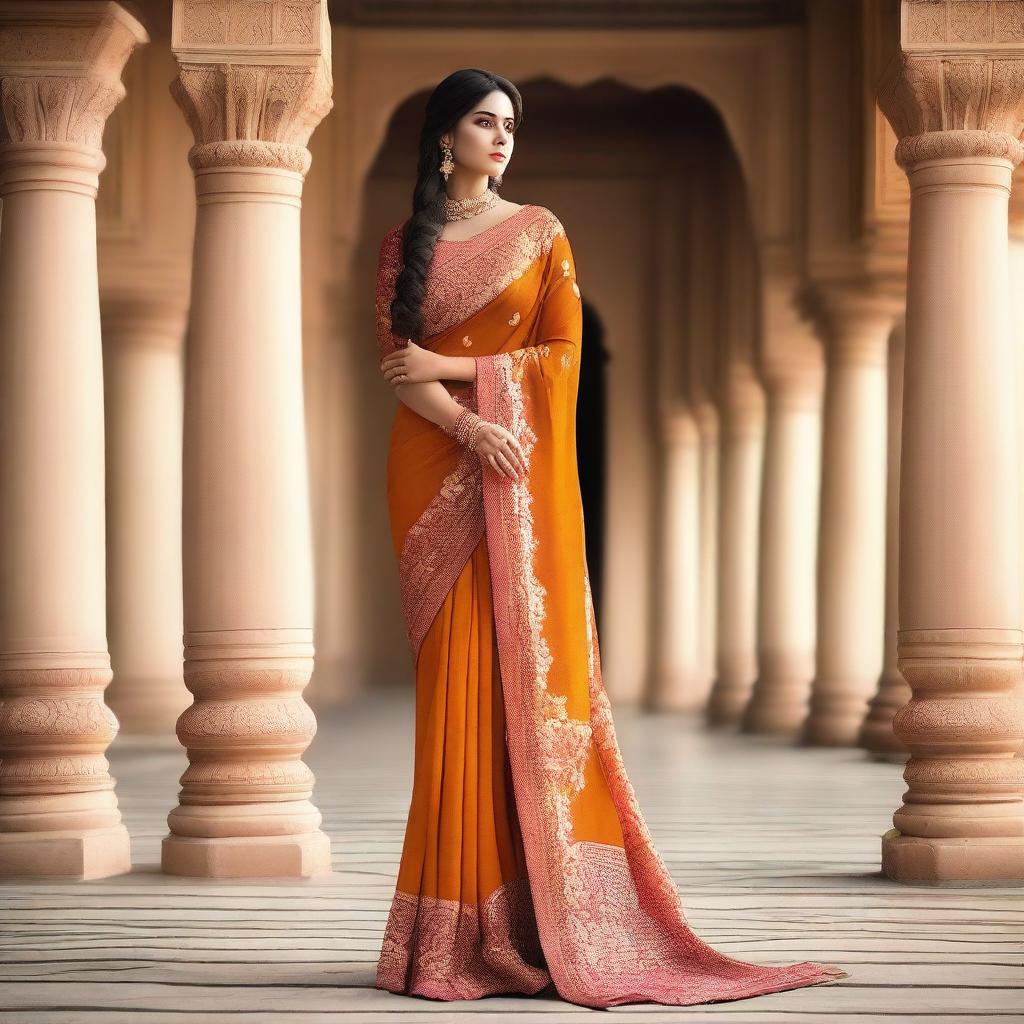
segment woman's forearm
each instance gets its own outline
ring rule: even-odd
[[[464,407],[454,400],[448,391],[439,380],[393,385],[394,390],[400,400],[415,412],[438,425],[450,431],[454,426],[455,421]]]
[[[476,358],[468,356],[439,356],[442,361],[443,371],[438,375],[443,379],[473,382],[476,378]]]

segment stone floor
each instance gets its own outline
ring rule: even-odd
[[[811,959],[841,964],[851,975],[835,984],[692,1008],[636,1004],[599,1012],[551,996],[499,997],[457,1003],[396,996],[373,988],[377,954],[394,886],[412,777],[412,694],[373,697],[323,716],[307,757],[317,776],[316,800],[333,843],[335,874],[318,881],[228,884],[163,876],[158,872],[159,846],[186,759],[176,744],[120,735],[109,752],[136,867],[129,875],[86,883],[10,882],[0,886],[0,1020],[4,1024],[243,1021],[247,1022],[466,1021],[515,1012],[517,1023],[569,1024],[606,1012],[628,1021],[726,1018],[731,1023],[925,1021],[1024,1020],[1024,888],[931,889],[896,885],[879,873],[879,841],[902,794],[901,767],[871,762],[855,750],[801,749],[777,740],[709,731],[685,716],[650,716],[625,707],[616,711],[616,726],[627,767],[657,844],[680,888],[688,918],[701,937],[730,954],[765,963]]]

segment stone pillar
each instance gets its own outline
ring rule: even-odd
[[[885,583],[885,521],[888,340],[897,311],[894,300],[863,287],[821,286],[820,290],[826,358],[817,595],[816,675],[812,686],[809,713],[803,725],[803,741],[819,745],[854,745],[869,701],[876,689],[883,661]]]
[[[716,667],[717,637],[719,473],[719,412],[712,401],[701,401],[694,408],[699,441],[699,544],[697,569],[698,577],[698,677],[697,697],[700,708],[706,708],[713,687]]]
[[[743,731],[795,735],[805,717],[815,658],[817,528],[819,515],[822,389],[823,377],[820,345],[810,325],[798,316],[793,299],[794,283],[790,275],[766,273],[762,282],[762,333],[759,367],[766,395],[766,418],[758,548],[758,611],[757,630],[758,676],[742,719]]]
[[[757,638],[758,532],[764,433],[764,394],[751,365],[737,363],[727,371],[721,441],[721,479],[719,515],[717,675],[708,708],[709,722],[719,724],[738,721],[749,699],[757,676]]]
[[[699,601],[700,447],[696,421],[689,407],[678,405],[665,413],[662,424],[662,457],[660,519],[660,568],[657,576],[661,591],[656,606],[656,662],[652,706],[660,711],[694,711],[700,708],[704,698],[700,690],[699,653]]]
[[[1007,209],[1012,170],[1024,156],[1018,136],[1023,121],[1024,0],[935,4],[903,0],[899,51],[888,64],[879,86],[879,105],[899,138],[895,158],[908,175],[911,191],[903,440],[900,501],[899,666],[914,696],[894,718],[894,731],[912,752],[904,774],[909,787],[882,844],[882,870],[893,879],[921,884],[1024,883],[1024,762],[1013,759],[1024,737],[1024,716],[1016,689],[1021,675],[1022,641],[1019,570],[1018,422],[1008,280]]]
[[[871,701],[859,735],[858,745],[868,750],[875,759],[898,762],[906,761],[908,750],[894,734],[892,724],[895,714],[910,700],[911,692],[899,669],[897,647],[899,574],[898,567],[899,537],[898,522],[904,350],[904,326],[902,318],[891,332],[889,346],[886,522],[886,552],[885,569],[886,583],[885,608],[884,660],[876,694]]]
[[[108,630],[113,676],[106,698],[126,733],[174,734],[177,718],[192,701],[182,674],[181,456],[182,446],[182,358],[186,308],[182,297],[154,295],[116,295],[102,298],[106,443]]]
[[[1018,409],[1024,409],[1024,165],[1018,165],[1015,172],[1009,207],[1009,263],[1012,334],[1017,366],[1017,394]],[[1024,617],[1024,414],[1018,414],[1018,476],[1021,523],[1020,565],[1018,577],[1022,589],[1021,596],[1022,617]],[[1024,675],[1018,684],[1018,691],[1024,700]],[[1015,756],[1024,759],[1024,745]]]
[[[0,241],[0,603],[0,874],[96,879],[130,870],[130,846],[104,756],[119,724],[102,697],[111,676],[105,620],[104,437],[102,359],[97,271],[95,199],[103,166],[102,133],[109,114],[126,93],[119,75],[136,45],[149,41],[143,26],[117,3],[0,3],[0,191],[4,223]]]
[[[185,680],[196,701],[179,719],[177,732],[191,760],[162,850],[162,869],[173,874],[225,877],[306,876],[330,872],[330,845],[312,800],[313,775],[300,758],[315,732],[315,718],[301,695],[312,670],[313,593],[310,512],[302,382],[299,220],[302,184],[311,159],[305,143],[331,105],[330,37],[326,5],[313,0],[263,3],[259,23],[210,20],[194,4],[174,0],[171,43],[181,70],[170,88],[196,136],[188,159],[196,175],[197,213],[185,384],[183,530]]]

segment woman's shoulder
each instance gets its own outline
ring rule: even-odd
[[[406,219],[392,226],[384,235],[381,242],[381,248],[383,249],[390,246],[395,242],[401,239],[403,230],[408,219]]]
[[[553,248],[557,239],[565,239],[565,229],[560,219],[550,208],[537,204],[524,204],[527,209],[525,228],[528,234],[536,244],[541,252],[545,252]],[[522,210],[513,216],[518,216]]]

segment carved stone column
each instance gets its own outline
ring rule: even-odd
[[[709,721],[715,724],[738,721],[749,700],[757,674],[757,633],[758,535],[764,432],[764,394],[751,365],[738,363],[729,369],[725,390],[721,448],[718,566],[718,610],[717,675],[708,708]]]
[[[893,879],[923,884],[1024,882],[1024,761],[1013,758],[1024,737],[1024,714],[1015,690],[1020,679],[1022,650],[1019,568],[1018,425],[1008,283],[1007,207],[1012,171],[1024,156],[1019,136],[1024,117],[1024,1],[938,3],[903,0],[899,48],[879,85],[879,103],[899,139],[895,158],[908,174],[911,192],[904,412],[900,503],[899,666],[914,695],[895,717],[893,730],[912,752],[904,775],[909,787],[882,844],[882,871]]]
[[[698,575],[698,615],[699,625],[698,648],[698,695],[701,708],[706,708],[713,687],[716,668],[717,634],[719,473],[719,412],[712,401],[701,401],[694,409],[699,441],[699,546],[697,571]]]
[[[106,697],[126,732],[174,734],[177,718],[192,701],[182,676],[181,460],[182,442],[182,359],[186,310],[184,300],[173,295],[103,295],[102,304],[106,430],[108,628],[113,678]]]
[[[97,878],[130,870],[130,846],[104,755],[119,726],[102,695],[111,677],[105,622],[103,384],[97,273],[95,201],[99,174],[106,162],[100,147],[107,117],[126,93],[119,76],[134,47],[149,40],[142,25],[116,3],[0,3],[0,195],[4,214],[0,245],[0,613],[0,874]]]
[[[808,696],[814,673],[816,616],[816,571],[821,452],[822,369],[819,346],[809,325],[795,314],[791,290],[783,281],[776,287],[769,281],[763,289],[763,330],[773,353],[761,370],[767,399],[759,538],[758,615],[758,677],[742,719],[743,731],[795,735],[806,715]]]
[[[898,523],[904,352],[904,325],[901,317],[890,336],[889,349],[886,523],[884,664],[876,693],[871,701],[858,738],[858,745],[866,749],[878,760],[902,762],[908,758],[908,750],[893,732],[893,717],[911,698],[911,691],[898,667],[897,636],[898,625],[899,535]]]
[[[317,725],[302,695],[312,669],[313,593],[308,478],[303,406],[299,227],[302,184],[311,161],[306,141],[331,106],[330,34],[325,3],[284,0],[246,7],[246,18],[208,18],[200,5],[175,0],[171,42],[181,70],[170,88],[196,137],[188,159],[196,175],[197,214],[185,386],[183,526],[185,680],[196,701],[179,719],[178,735],[190,754],[178,805],[168,818],[171,834],[164,839],[162,865],[168,873],[224,877],[305,876],[330,872],[330,848],[312,797],[313,775],[301,759]]]
[[[657,604],[655,673],[652,706],[661,711],[694,711],[701,707],[705,697],[700,688],[699,655],[699,525],[700,451],[697,424],[688,406],[678,405],[665,413],[661,427],[662,457],[660,516],[660,550],[662,554],[658,578],[661,590]]]
[[[854,745],[869,701],[876,689],[883,661],[885,581],[885,519],[888,338],[898,309],[893,299],[865,286],[827,285],[817,289],[827,361],[824,404],[822,470],[817,583],[816,675],[812,686],[809,713],[803,727],[803,742],[821,745]]]

